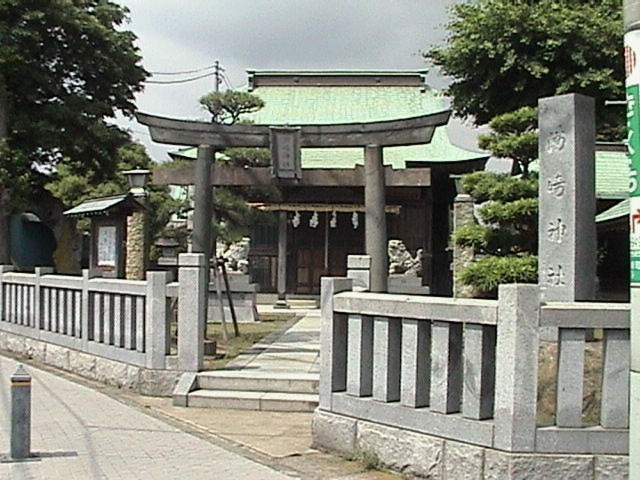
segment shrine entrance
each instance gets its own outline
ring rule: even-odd
[[[352,233],[341,235],[336,242],[337,250],[329,249],[332,236],[326,212],[336,210],[333,206],[320,213],[316,207],[309,210],[317,214],[313,222],[318,236],[310,232],[294,234],[302,247],[293,260],[296,264],[292,270],[286,265],[290,231],[286,209],[270,208],[278,213],[278,256],[277,277],[278,305],[286,305],[287,283],[291,282],[288,272],[294,270],[294,291],[313,293],[322,274],[345,273],[341,264],[347,253],[365,253],[371,256],[371,291],[383,292],[387,290],[387,231],[385,211],[385,192],[387,187],[431,187],[431,168],[412,168],[408,171],[385,167],[383,161],[383,147],[429,143],[437,126],[445,125],[449,118],[449,110],[432,114],[396,120],[351,124],[307,125],[281,127],[265,125],[224,125],[164,118],[136,112],[136,119],[149,128],[152,139],[161,143],[198,146],[198,154],[194,167],[162,173],[154,170],[153,183],[194,185],[194,211],[193,252],[203,252],[207,260],[211,253],[212,186],[272,185],[298,192],[308,203],[307,188],[312,187],[334,192],[348,192],[359,197],[342,211],[361,211],[368,221],[361,222],[360,239]],[[364,152],[364,165],[351,169],[302,169],[300,149],[317,147],[362,147]],[[229,147],[271,147],[272,167],[246,168],[211,164],[216,150]],[[324,194],[323,202],[335,198]]]
[[[289,250],[293,253],[291,261],[291,267],[288,272],[288,284],[289,290],[297,294],[319,294],[320,280],[321,276],[346,276],[346,255],[362,253],[365,245],[364,234],[364,219],[362,213],[318,211],[314,212],[299,212],[288,215],[293,219],[298,215],[301,219],[299,225],[295,227],[295,222],[290,222],[288,234],[290,241]],[[317,216],[317,225],[313,227],[315,223],[314,216]],[[356,218],[355,227],[353,225],[354,213]]]

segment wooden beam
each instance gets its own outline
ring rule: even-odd
[[[444,111],[432,114],[396,120],[362,123],[301,125],[301,147],[363,147],[367,145],[392,146],[425,144],[430,142],[436,127],[444,125],[448,122],[450,111]],[[173,119],[136,112],[135,116],[140,124],[148,126],[153,140],[160,143],[176,145],[209,145],[220,148],[241,147],[269,147],[269,125],[244,124],[226,125],[207,122]]]
[[[218,164],[214,164],[211,169],[210,176],[210,186],[263,186],[270,185],[332,187],[358,186],[363,187],[365,183],[364,170],[363,166],[357,166],[353,169],[303,169],[301,179],[273,179],[270,167],[255,167],[247,168]],[[395,170],[388,166],[385,169],[386,187],[429,187],[431,183],[431,168],[415,168]],[[153,169],[152,183],[158,185],[194,185],[194,167],[190,166],[179,168],[158,166]]]

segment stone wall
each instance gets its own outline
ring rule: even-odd
[[[174,370],[154,370],[135,366],[75,350],[28,338],[20,335],[3,332],[0,335],[0,350],[4,351],[70,372],[88,379],[99,381],[120,388],[129,389],[144,395],[157,396],[171,396],[173,389],[182,373]]]
[[[552,479],[575,480],[618,480],[628,478],[628,457],[612,455],[564,455],[509,453],[382,425],[317,409],[313,417],[312,428],[314,447],[348,456],[364,452],[376,455],[380,462],[388,468],[402,473],[435,480],[464,480],[469,479],[502,480],[545,480]]]

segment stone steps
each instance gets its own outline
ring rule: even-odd
[[[188,394],[188,406],[193,407],[224,408],[275,411],[308,412],[314,410],[318,403],[318,386],[319,380],[317,374],[297,373],[261,372],[241,370],[220,370],[198,373],[196,379],[196,389]]]
[[[197,379],[199,389],[216,390],[232,390],[266,392],[301,393],[318,394],[319,374],[289,373],[265,373],[261,372],[220,370],[221,371],[202,372],[198,374]]]
[[[195,407],[239,409],[252,410],[298,412],[313,412],[318,404],[318,394],[271,392],[241,391],[211,390],[197,390],[188,394],[188,407]]]

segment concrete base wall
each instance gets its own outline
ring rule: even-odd
[[[317,409],[312,420],[313,447],[347,455],[357,452],[374,453],[385,466],[402,473],[437,480],[464,480],[468,479],[505,480],[542,480],[552,479],[575,480],[608,480],[628,478],[628,457],[609,455],[562,455],[510,453],[471,445],[352,418]]]
[[[180,371],[164,370],[153,370],[131,365],[44,342],[5,332],[0,332],[0,350],[8,352],[79,375],[88,379],[99,381],[120,388],[130,389],[144,395],[155,396],[171,396],[174,388],[181,375]]]

